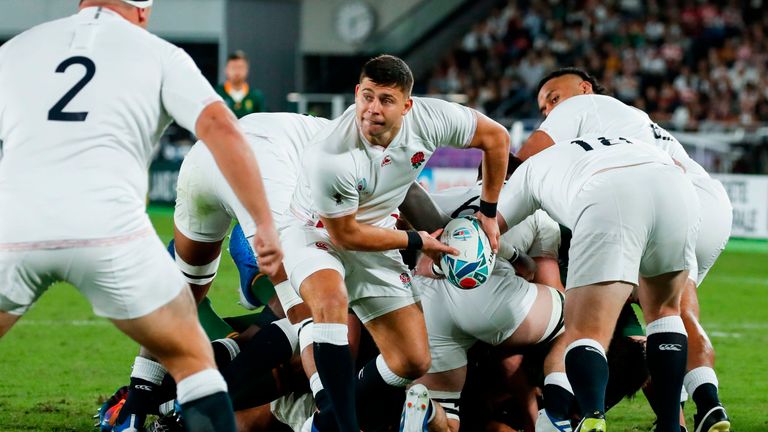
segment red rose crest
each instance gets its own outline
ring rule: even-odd
[[[411,160],[412,168],[416,169],[420,167],[424,162],[425,160],[425,156],[423,152],[416,152],[411,158]]]
[[[411,278],[409,274],[406,272],[400,274],[400,279],[403,285],[407,287],[408,286],[410,286],[411,282]]]

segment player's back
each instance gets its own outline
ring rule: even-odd
[[[247,138],[251,136],[264,139],[271,143],[282,147],[282,152],[289,157],[292,163],[298,168],[305,149],[309,144],[313,137],[329,125],[332,121],[321,117],[290,113],[254,113],[243,117],[239,121]]]
[[[680,143],[665,130],[654,123],[645,112],[628,105],[613,97],[603,95],[589,94],[570,97],[556,106],[539,128],[544,131],[556,142],[588,136],[623,137],[652,145],[662,149],[681,164],[689,175],[709,178],[705,170],[697,163],[690,158]]]
[[[572,227],[575,215],[571,214],[571,203],[590,179],[602,172],[624,167],[655,163],[669,165],[674,165],[672,159],[658,148],[636,141],[629,140],[625,138],[584,137],[567,141],[559,142],[527,160],[512,176],[505,189],[510,190],[527,188],[531,195],[554,220],[565,226]]]
[[[43,24],[21,34],[0,48],[0,139],[5,142],[0,166],[0,243],[109,238],[145,230],[151,227],[144,210],[147,188],[147,170],[160,136],[173,115],[182,126],[194,130],[194,123],[205,105],[199,97],[207,91],[185,81],[190,69],[200,73],[184,52],[127,21],[109,9],[92,7],[66,18]],[[194,85],[202,76],[191,76]]]

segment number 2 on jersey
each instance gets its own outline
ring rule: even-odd
[[[75,64],[81,65],[85,67],[85,75],[66,93],[61,98],[48,112],[48,120],[53,121],[74,121],[81,122],[86,120],[88,112],[65,112],[63,111],[67,104],[88,84],[95,74],[96,66],[92,60],[86,57],[80,56],[75,56],[67,59],[58,65],[55,71],[57,73],[63,73],[71,66]]]

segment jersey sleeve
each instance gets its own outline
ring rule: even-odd
[[[355,213],[358,209],[359,199],[353,168],[353,161],[345,153],[328,157],[312,158],[316,161],[324,161],[320,163],[314,162],[310,166],[305,165],[307,172],[314,208],[320,216],[328,218],[336,218]]]
[[[588,102],[586,98],[575,96],[562,102],[556,107],[550,113],[538,129],[548,134],[554,143],[573,139],[580,136],[581,126],[584,116],[585,111],[584,102]]]
[[[419,98],[414,100],[414,113],[420,129],[425,132],[426,138],[435,148],[446,146],[458,148],[467,148],[474,136],[477,125],[477,119],[473,110],[455,103],[431,98]]]
[[[528,180],[528,173],[531,166],[529,162],[525,162],[513,174],[502,189],[499,199],[498,212],[504,219],[508,227],[512,227],[518,224],[540,207],[540,203],[538,203],[534,196]]]
[[[168,113],[184,128],[194,133],[198,117],[205,107],[214,102],[221,101],[221,98],[203,76],[189,55],[180,48],[173,47],[163,64],[163,79],[161,91],[162,103]]]

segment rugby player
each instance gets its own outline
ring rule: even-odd
[[[54,281],[69,281],[91,302],[95,314],[109,318],[119,329],[147,348],[176,379],[178,396],[192,431],[235,431],[235,425],[226,385],[215,366],[211,348],[196,318],[194,302],[184,280],[159,241],[146,214],[147,170],[160,136],[172,119],[205,140],[214,158],[259,229],[254,243],[263,269],[272,275],[283,258],[255,158],[249,151],[235,119],[185,52],[146,31],[153,0],[82,0],[78,14],[40,25],[19,35],[0,47],[0,139],[4,146],[0,168],[0,334],[4,335]],[[46,82],[31,95],[19,82]],[[131,424],[126,430],[135,430],[142,425]]]
[[[300,295],[311,308],[314,321],[313,348],[318,375],[331,400],[338,428],[341,432],[360,431],[354,394],[359,396],[361,409],[378,410],[393,404],[399,408],[405,386],[428,371],[430,362],[424,319],[413,295],[410,274],[397,249],[422,250],[431,254],[456,252],[425,232],[394,230],[395,214],[408,189],[438,146],[471,147],[483,150],[484,181],[480,219],[495,251],[498,246],[498,227],[495,218],[495,204],[506,170],[509,136],[501,125],[468,108],[435,99],[410,97],[413,80],[409,67],[399,58],[383,55],[368,61],[364,66],[355,93],[355,104],[314,139],[303,160],[303,168],[291,206],[294,221],[280,233],[283,246],[291,252],[285,256],[285,266],[292,285],[300,288]],[[346,320],[348,305],[353,309],[375,340],[382,354],[364,367],[356,381],[348,345]],[[321,431],[330,429],[314,422],[313,427]]]
[[[614,98],[600,94],[603,90],[593,77],[578,68],[564,68],[550,73],[539,82],[538,105],[546,120],[530,136],[517,155],[523,160],[560,141],[588,135],[605,136],[619,136],[653,145],[665,151],[685,169],[686,175],[693,184],[700,206],[701,226],[696,244],[695,265],[691,262],[691,270],[681,300],[681,315],[690,339],[684,389],[692,396],[697,408],[694,423],[694,432],[722,432],[730,429],[730,421],[718,397],[718,381],[714,368],[715,352],[708,336],[699,322],[699,311],[697,288],[703,281],[727,243],[731,231],[732,207],[724,187],[688,155],[678,140],[661,127],[651,121],[647,114]]]
[[[503,190],[500,202],[500,225],[503,230],[516,224],[539,208],[543,208],[553,219],[573,231],[566,288],[565,325],[565,370],[583,418],[576,431],[605,431],[605,392],[608,376],[608,366],[605,352],[610,342],[618,316],[634,287],[638,287],[639,298],[647,325],[647,363],[650,374],[660,393],[657,429],[666,432],[680,431],[678,399],[682,386],[687,350],[686,330],[679,315],[679,301],[692,260],[698,226],[698,205],[693,188],[681,170],[668,155],[657,148],[625,138],[583,138],[559,142],[525,162],[516,170]]]

